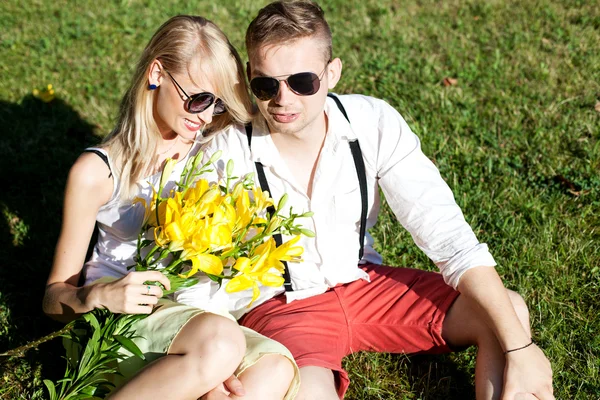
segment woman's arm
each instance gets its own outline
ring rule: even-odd
[[[77,315],[89,311],[95,307],[95,290],[91,287],[77,287],[79,278],[93,231],[98,211],[103,204],[107,203],[111,196],[113,188],[113,181],[109,176],[110,172],[105,164],[95,153],[85,153],[77,159],[69,174],[65,191],[62,225],[55,252],[54,260],[47,283],[43,304],[43,309],[46,314],[53,318],[64,321],[73,320]]]
[[[114,282],[80,287],[77,286],[99,209],[110,200],[113,189],[113,182],[109,175],[110,171],[101,159],[93,153],[85,153],[77,160],[70,171],[65,192],[62,228],[57,243],[53,265],[48,279],[43,304],[43,310],[49,317],[66,322],[96,308],[106,308],[117,313],[150,313],[153,306],[163,294],[159,286],[152,286],[150,290],[144,285],[144,281],[157,281],[169,288],[169,281],[160,272],[152,271],[131,273],[125,277]]]

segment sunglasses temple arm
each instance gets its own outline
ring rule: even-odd
[[[171,79],[175,84],[182,92],[189,100],[190,97],[178,83],[174,78],[169,72],[165,70]]]

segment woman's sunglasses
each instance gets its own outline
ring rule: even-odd
[[[215,106],[213,111],[213,115],[218,115],[222,114],[226,111],[226,107],[223,101],[210,92],[203,92],[189,96],[169,72],[165,70],[173,82],[187,98],[184,104],[184,108],[188,113],[195,114],[201,113],[209,108],[214,103]]]
[[[302,96],[307,96],[312,95],[318,92],[320,88],[320,82],[330,61],[328,61],[322,72],[318,75],[312,72],[303,72],[290,75],[285,79],[276,79],[280,76],[270,77],[256,77],[251,80],[250,85],[252,91],[257,98],[264,101],[269,100],[277,96],[280,88],[280,82],[285,82],[291,91],[296,94]]]

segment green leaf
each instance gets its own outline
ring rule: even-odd
[[[62,340],[64,349],[66,350],[66,356],[67,362],[72,366],[70,367],[76,368],[77,362],[78,364],[82,346],[76,341],[72,338],[66,337]]]
[[[180,289],[190,287],[198,283],[198,278],[183,278],[176,275],[167,275],[168,278],[171,284],[171,290],[167,290],[163,291],[163,295],[167,295],[175,292]]]
[[[315,233],[312,231],[308,229],[302,228],[300,228],[300,232],[304,235],[308,237],[315,237]]]
[[[55,386],[53,382],[47,379],[44,379],[43,382],[47,388],[49,393],[50,400],[55,400],[59,399],[57,397]]]
[[[218,276],[210,274],[206,274],[211,280],[220,284],[222,280],[222,278]]]
[[[84,320],[88,322],[94,329],[100,329],[100,326],[97,318],[93,312],[89,312],[83,315]]]
[[[222,152],[220,149],[213,154],[207,162],[206,164],[211,164],[218,160],[220,157],[222,153]]]
[[[139,348],[132,340],[127,337],[120,335],[113,335],[113,338],[119,342],[124,348],[136,356],[142,359],[143,360],[145,360],[145,356]]]
[[[280,212],[287,202],[288,198],[288,196],[286,192],[280,199],[277,206],[277,212]]]
[[[154,243],[154,240],[146,239],[144,240],[142,240],[140,244],[140,248],[144,248]]]

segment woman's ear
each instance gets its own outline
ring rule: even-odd
[[[331,61],[327,67],[328,81],[328,89],[333,89],[341,78],[342,68],[342,61],[338,58],[336,58]]]
[[[148,77],[148,86],[155,88],[161,85],[163,78],[163,68],[161,63],[157,59],[152,62],[149,70]]]

